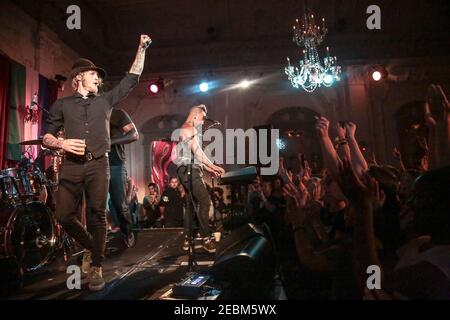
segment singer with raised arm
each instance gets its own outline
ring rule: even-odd
[[[206,118],[207,110],[204,104],[192,107],[185,122],[179,131],[177,150],[178,157],[175,162],[178,166],[177,172],[181,182],[187,192],[187,202],[185,218],[185,240],[184,249],[188,249],[188,243],[192,238],[191,229],[192,209],[198,204],[197,217],[199,224],[199,232],[202,239],[202,245],[204,250],[213,254],[216,250],[216,245],[214,240],[211,236],[209,224],[209,213],[211,202],[210,196],[203,179],[203,169],[215,176],[219,177],[225,172],[224,169],[214,164],[207,156],[204,152],[200,140],[201,128]]]
[[[48,128],[43,140],[45,147],[64,150],[65,157],[59,181],[58,190],[56,194],[56,216],[69,235],[73,237],[85,250],[83,258],[82,271],[89,274],[89,289],[93,291],[103,290],[105,283],[101,269],[106,243],[106,203],[110,177],[108,153],[110,149],[110,118],[113,106],[126,97],[139,82],[139,78],[143,70],[146,50],[151,43],[149,35],[141,35],[135,60],[130,70],[120,82],[110,91],[103,93],[99,93],[99,85],[106,76],[106,72],[87,59],[80,59],[75,62],[71,71],[73,95],[57,100],[52,107],[48,119]],[[77,218],[77,210],[78,202],[84,190],[86,195],[88,216],[87,217],[87,231]],[[65,131],[65,137],[62,141],[56,138],[56,134],[63,127]]]

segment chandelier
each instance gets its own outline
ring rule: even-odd
[[[326,47],[327,56],[323,60],[323,66],[321,63],[317,48],[322,42],[328,31],[325,25],[325,19],[322,19],[322,26],[316,25],[314,15],[309,14],[305,11],[304,17],[301,26],[298,19],[296,19],[296,25],[293,26],[294,35],[293,40],[299,47],[303,47],[303,59],[300,60],[298,68],[291,65],[289,56],[287,59],[288,65],[284,70],[293,87],[297,88],[301,87],[308,92],[313,92],[316,88],[321,86],[330,87],[336,82],[340,80],[341,67],[335,64],[337,59],[335,56],[330,56],[329,47]]]

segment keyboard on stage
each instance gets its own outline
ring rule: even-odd
[[[249,167],[248,167],[233,171],[228,172],[222,175],[219,181],[219,185],[240,184],[251,183],[257,176],[257,168],[253,166]]]

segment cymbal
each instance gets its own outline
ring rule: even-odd
[[[20,145],[42,145],[42,141],[44,140],[40,139],[35,139],[37,140],[33,140],[23,141],[18,144]]]

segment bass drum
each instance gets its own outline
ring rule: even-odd
[[[56,247],[57,238],[56,235],[56,225],[50,209],[41,202],[30,202],[26,206],[18,205],[0,209],[0,255],[4,258],[15,258],[24,271],[32,271],[37,269],[48,263],[52,257]]]

